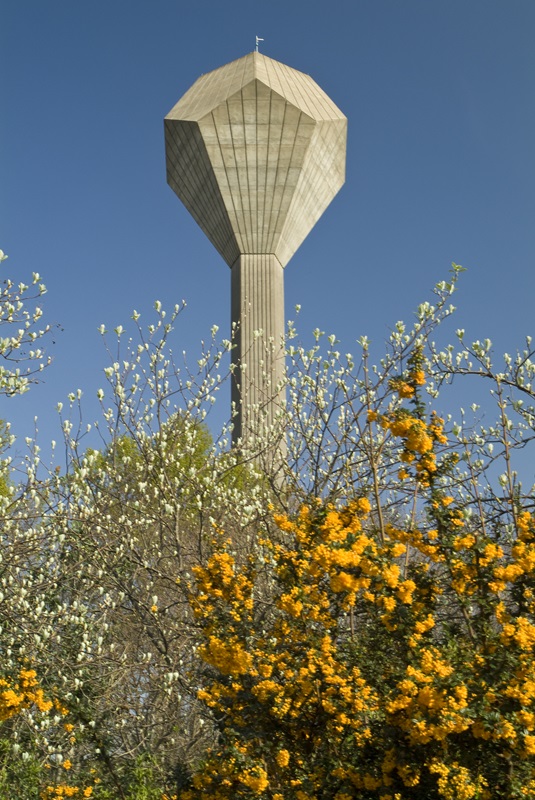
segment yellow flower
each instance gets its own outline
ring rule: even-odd
[[[397,391],[400,398],[407,398],[411,397],[414,393],[414,387],[404,381],[400,380],[392,384],[393,388]]]
[[[389,564],[383,571],[382,576],[386,583],[389,587],[394,588],[398,585],[399,581],[400,569],[396,564]]]
[[[406,580],[397,587],[397,593],[400,600],[405,604],[410,604],[414,601],[412,596],[416,588],[416,584],[411,580]]]
[[[293,617],[297,617],[301,614],[303,607],[303,603],[295,598],[296,597],[291,595],[296,593],[294,592],[291,594],[286,594],[282,595],[279,601],[279,608],[288,614]]]
[[[250,770],[247,770],[239,776],[240,781],[250,788],[254,793],[260,794],[268,787],[269,783],[266,772],[263,768],[258,768],[255,773]]]
[[[419,633],[424,633],[434,627],[435,623],[433,616],[430,613],[424,621],[418,621],[415,625],[415,632],[421,634]]]
[[[214,636],[209,636],[209,644],[200,649],[201,656],[209,663],[218,669],[224,674],[243,674],[247,672],[251,664],[251,657],[239,642],[230,640],[230,641],[223,642]]]
[[[395,609],[396,605],[396,600],[392,597],[383,597],[383,600],[382,598],[384,608],[389,612],[391,612]]]
[[[371,790],[377,789],[381,786],[382,780],[373,776],[372,774],[366,773],[363,778],[364,788]]]
[[[419,369],[412,371],[409,375],[409,379],[415,384],[421,386],[425,384],[426,380],[424,370]]]

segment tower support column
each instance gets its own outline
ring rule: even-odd
[[[233,438],[234,444],[241,438],[244,444],[254,440],[260,431],[271,426],[277,414],[284,405],[285,390],[281,388],[285,373],[284,342],[285,327],[283,267],[274,254],[244,254],[237,259],[231,269],[231,316],[233,327],[232,363],[234,368],[232,383],[232,400],[237,412],[234,428]]]

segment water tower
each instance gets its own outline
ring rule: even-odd
[[[271,424],[285,397],[280,388],[284,375],[283,339],[285,330],[283,269],[344,183],[347,122],[345,116],[309,76],[256,52],[251,53],[200,77],[166,116],[165,123],[167,181],[231,269],[231,319],[235,325],[232,397],[238,411],[232,439],[250,441],[259,425]]]

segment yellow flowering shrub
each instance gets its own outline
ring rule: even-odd
[[[53,706],[53,701],[45,699],[43,690],[39,685],[36,671],[32,669],[21,669],[16,681],[0,679],[0,721],[4,721],[18,714],[24,709],[28,709],[34,706],[41,712],[48,712]]]
[[[27,736],[22,742],[28,749],[22,751],[21,758],[27,763],[31,758],[31,748],[37,743],[45,731],[49,759],[41,760],[41,768],[37,773],[37,780],[42,787],[39,793],[40,800],[49,800],[68,797],[89,798],[93,796],[94,785],[67,783],[63,779],[73,766],[71,759],[59,756],[63,745],[73,752],[73,746],[76,742],[75,725],[69,722],[62,722],[70,714],[65,705],[56,697],[49,698],[41,686],[35,669],[22,667],[15,678],[0,678],[0,725],[14,723],[21,719]],[[58,780],[51,783],[51,771],[57,774]],[[14,754],[19,754],[21,746],[16,744]]]
[[[447,481],[455,459],[439,455],[446,442],[443,420],[433,413],[426,421],[417,393],[426,380],[416,355],[404,384],[393,382],[393,389],[414,406],[367,418],[402,443],[401,458],[420,496],[420,514],[409,524],[393,517],[380,530],[369,497],[361,496],[338,506],[312,500],[295,514],[272,513],[279,533],[260,539],[257,555],[238,563],[230,540],[218,533],[206,567],[196,567],[190,600],[204,638],[200,653],[210,670],[198,695],[214,715],[220,740],[179,795],[180,800],[280,799],[453,800],[535,797],[535,518],[529,508],[515,508],[516,537],[507,544],[505,528],[485,526],[467,510]]]

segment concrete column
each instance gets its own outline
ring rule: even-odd
[[[272,424],[277,413],[284,404],[285,392],[276,388],[283,379],[285,370],[283,338],[285,333],[283,268],[277,257],[271,254],[246,254],[239,257],[232,266],[231,277],[231,319],[236,325],[233,342],[232,359],[234,370],[232,385],[232,400],[239,412],[234,425],[233,442],[241,438],[247,443],[261,429]]]

